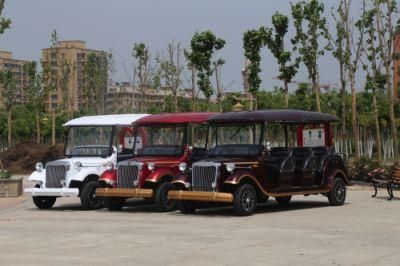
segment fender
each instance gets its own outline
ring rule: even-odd
[[[69,173],[71,182],[72,181],[84,181],[85,178],[90,175],[95,175],[100,177],[102,173],[101,171],[100,171],[96,168],[83,168],[79,171],[75,172],[74,176],[73,173]]]
[[[171,184],[182,185],[187,188],[190,188],[191,186],[191,177],[189,172],[185,172],[185,173],[180,172],[180,173],[174,176],[171,182]]]
[[[113,187],[115,187],[117,182],[117,172],[115,168],[110,171],[106,171],[100,176],[99,181],[100,182],[104,182],[104,183]]]
[[[346,185],[350,185],[350,181],[349,181],[347,176],[345,172],[344,171],[340,169],[335,169],[337,170],[332,171],[329,175],[327,179],[327,184],[326,184],[331,190],[332,188],[333,182],[336,176],[339,175],[342,177],[346,184]]]
[[[239,184],[241,179],[247,176],[250,176],[254,178],[255,180],[255,176],[256,176],[253,171],[245,170],[239,170],[237,171],[236,171],[226,179],[223,183],[235,184]]]
[[[40,181],[44,183],[46,178],[45,179],[46,175],[46,171],[44,168],[43,170],[39,172],[39,171],[35,170],[37,171],[32,172],[28,178],[29,181]]]
[[[341,157],[335,155],[328,159],[324,166],[323,171],[323,175],[322,186],[325,187],[331,187],[332,182],[334,177],[338,174],[342,176],[346,184],[346,185],[350,185],[351,183],[348,177],[344,163]]]
[[[145,178],[145,182],[151,182],[155,183],[160,181],[161,178],[165,176],[169,176],[173,177],[174,175],[174,173],[169,169],[165,168],[161,168],[159,169],[154,170]]]

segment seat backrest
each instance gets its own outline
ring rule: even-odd
[[[268,167],[272,167],[277,169],[281,169],[283,162],[288,158],[292,156],[292,151],[290,148],[284,147],[273,147],[275,148],[271,148],[269,155],[266,160],[267,166]]]
[[[314,152],[314,156],[316,156],[317,160],[317,172],[322,172],[322,170],[324,162],[328,156],[330,156],[333,152],[333,148],[331,147],[323,146],[313,147]]]
[[[296,167],[298,167],[303,168],[306,161],[314,155],[314,152],[312,148],[308,147],[297,147],[293,148],[293,157],[296,163]]]

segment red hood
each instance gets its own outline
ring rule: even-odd
[[[153,162],[157,164],[158,163],[169,163],[174,164],[172,163],[177,163],[181,162],[182,158],[183,157],[137,157],[131,160],[145,163]]]

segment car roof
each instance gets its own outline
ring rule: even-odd
[[[318,123],[339,122],[340,120],[335,116],[330,114],[315,112],[299,110],[283,109],[273,109],[269,110],[246,111],[236,112],[229,112],[218,114],[208,119],[207,122],[213,123],[224,122],[273,122],[288,123],[297,124]]]
[[[89,116],[85,116],[73,119],[65,123],[64,126],[119,126],[126,126],[130,125],[137,120],[144,117],[148,116],[148,114],[115,114],[111,115],[103,115]]]
[[[173,113],[155,114],[139,119],[133,124],[138,125],[161,124],[176,124],[199,123],[203,123],[209,118],[217,114],[212,112],[182,112],[180,113]]]

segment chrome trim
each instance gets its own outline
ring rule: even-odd
[[[204,191],[213,192],[217,191],[217,181],[219,177],[221,164],[213,162],[197,162],[192,165],[192,191]]]
[[[61,161],[53,161],[55,162],[51,162],[47,163],[45,168],[46,170],[46,187],[49,188],[61,188],[64,186],[66,178],[67,172],[69,170],[70,164],[69,162]]]
[[[138,187],[138,181],[143,165],[144,164],[139,162],[133,161],[123,161],[117,164],[117,188],[133,188]]]

